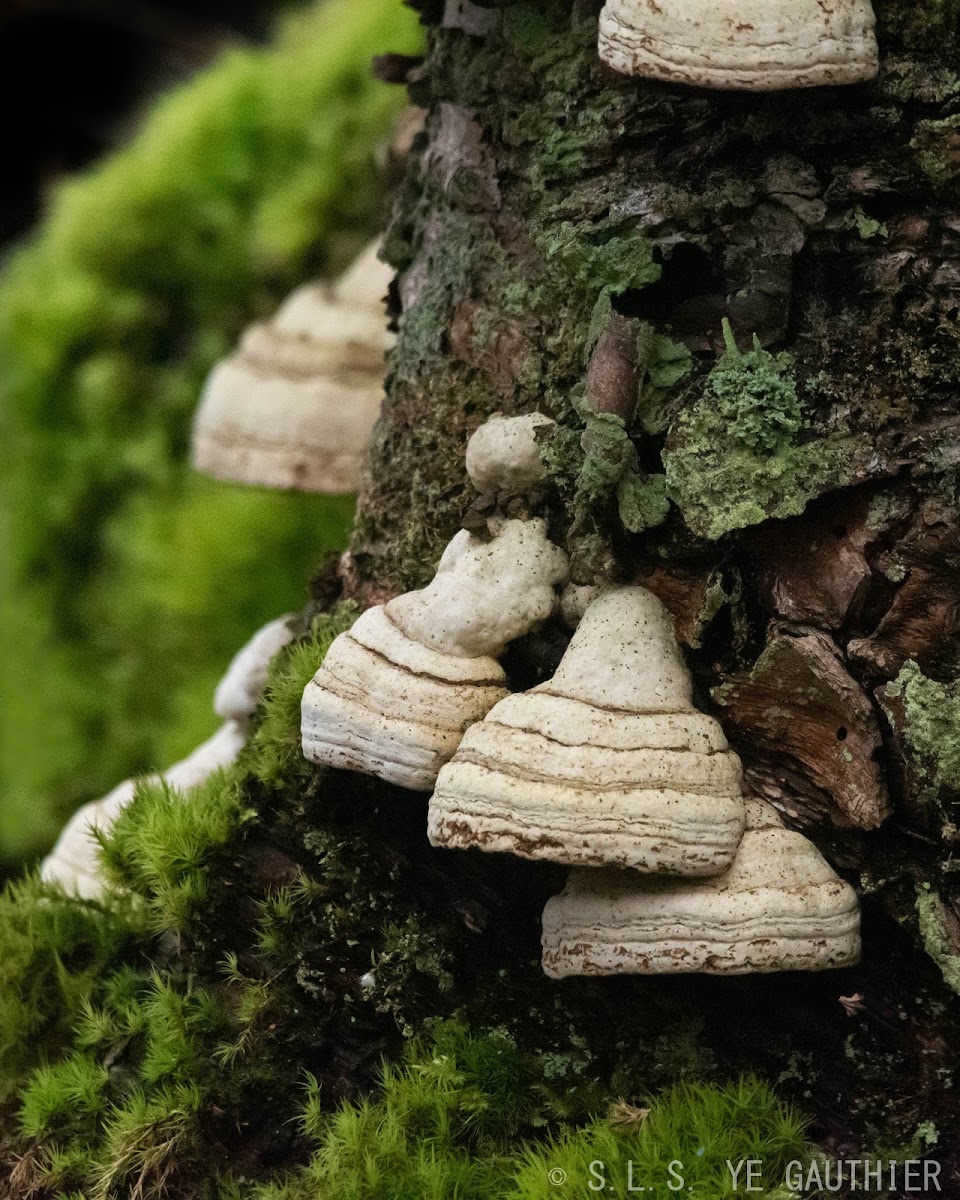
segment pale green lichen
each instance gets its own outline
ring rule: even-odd
[[[860,205],[857,205],[850,215],[850,225],[857,230],[860,237],[865,241],[875,237],[879,237],[885,239],[889,237],[889,230],[887,225],[869,216]]]
[[[692,531],[711,540],[769,518],[799,515],[819,490],[825,471],[836,470],[838,452],[818,441],[799,445],[795,439],[805,424],[789,355],[768,353],[755,338],[753,349],[743,353],[737,346],[728,322],[724,324],[727,351],[709,375],[701,398],[678,417],[663,455],[670,498],[676,502]]]
[[[660,279],[661,268],[654,260],[650,243],[639,235],[601,237],[588,234],[567,222],[552,232],[547,249],[548,258],[556,259],[575,289],[595,295],[605,292],[610,295],[619,295],[628,290],[641,288]]]
[[[791,374],[792,358],[789,354],[773,355],[764,350],[755,335],[753,348],[744,354],[738,347],[728,320],[724,321],[723,328],[726,352],[708,378],[706,394],[713,398],[717,412],[728,422],[730,434],[740,444],[759,453],[774,453],[802,427],[803,419],[795,382]]]
[[[578,397],[574,402],[583,424],[582,432],[563,426],[556,427],[541,448],[541,456],[551,478],[566,501],[571,518],[568,546],[572,561],[572,577],[579,582],[590,582],[610,568],[612,561],[609,539],[610,520],[615,514],[628,532],[639,533],[659,525],[666,519],[669,509],[665,475],[646,474],[640,468],[637,450],[627,431],[623,418],[615,414],[594,412]]]
[[[693,359],[689,348],[664,335],[655,333],[651,326],[644,324],[638,336],[638,362],[645,364],[645,376],[641,383],[636,419],[647,434],[659,434],[667,430],[670,422],[667,404],[671,391],[692,371]]]
[[[920,932],[926,951],[942,972],[944,980],[953,991],[960,994],[960,947],[949,935],[946,926],[947,915],[940,897],[931,889],[929,883],[918,888],[916,907]]]
[[[908,660],[892,683],[887,686],[886,696],[902,701],[904,716],[904,738],[919,787],[919,799],[929,803],[937,800],[945,790],[960,791],[960,682],[942,683],[927,677],[916,662]]]
[[[627,531],[639,533],[662,524],[669,512],[670,502],[668,497],[666,476],[662,474],[645,475],[632,466],[619,481],[617,487],[618,509],[621,522]]]

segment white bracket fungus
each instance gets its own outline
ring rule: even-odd
[[[585,975],[703,973],[725,975],[795,970],[815,971],[856,964],[860,954],[858,899],[852,887],[838,877],[813,844],[801,834],[783,828],[773,808],[760,802],[748,803],[748,827],[731,868],[719,876],[695,880],[657,879],[627,871],[574,870],[563,892],[549,901],[543,915],[543,968],[549,976]]]
[[[263,694],[270,664],[275,655],[293,639],[293,633],[290,624],[293,614],[287,614],[261,628],[232,660],[214,695],[214,711],[225,721],[233,720],[243,725],[251,719]]]
[[[257,632],[232,660],[215,693],[214,710],[225,722],[219,730],[185,759],[161,773],[147,777],[153,781],[163,780],[176,790],[187,791],[201,784],[215,772],[232,764],[244,746],[249,722],[262,696],[271,659],[293,638],[289,614],[270,623]],[[101,799],[86,804],[77,811],[64,828],[55,846],[40,868],[42,878],[84,898],[94,899],[103,893],[104,885],[99,873],[98,843],[93,830],[108,831],[121,810],[133,799],[137,781],[128,779]]]
[[[53,849],[41,866],[41,876],[45,881],[58,884],[66,891],[85,899],[98,899],[106,889],[99,868],[99,845],[94,830],[107,831],[134,797],[136,780],[126,780],[102,799],[88,803],[79,809],[66,825]],[[150,782],[163,781],[176,790],[186,791],[202,783],[217,771],[233,764],[245,744],[244,728],[236,721],[228,721],[210,738],[183,760],[160,774],[146,777]]]
[[[392,270],[377,260],[375,243],[345,274],[334,289],[317,283],[297,289],[283,304],[271,321],[251,326],[242,337],[239,350],[213,368],[194,419],[192,451],[195,469],[214,477],[259,486],[338,494],[356,492],[371,433],[379,414],[386,371],[385,355],[393,343],[380,302],[392,277]]]
[[[870,0],[658,0],[607,0],[600,18],[599,57],[620,73],[716,89],[766,91],[857,83],[873,79],[878,71],[878,51],[875,33],[875,19]]]
[[[475,488],[481,492],[507,492],[521,494],[529,492],[545,479],[547,472],[541,457],[536,434],[538,430],[556,426],[554,421],[539,412],[509,418],[496,415],[479,427],[470,438],[466,452],[466,467],[468,475]]]
[[[718,722],[693,708],[691,681],[674,636],[672,618],[653,594],[638,586],[606,590],[589,606],[553,678],[528,692],[506,697],[466,733],[452,761],[440,773],[430,805],[428,833],[433,845],[511,852],[523,857],[584,866],[615,865],[645,871],[704,876],[729,867],[744,829],[740,759],[729,749]]]
[[[447,547],[431,585],[364,612],[351,630],[335,639],[313,681],[305,689],[302,704],[302,735],[304,756],[318,764],[356,770],[414,790],[431,790],[441,766],[452,756],[465,730],[507,694],[505,672],[496,660],[508,643],[549,617],[556,603],[556,587],[566,575],[567,557],[547,540],[543,521],[508,521],[488,543],[462,530]]]

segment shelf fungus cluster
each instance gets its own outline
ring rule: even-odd
[[[318,764],[360,771],[413,790],[431,791],[440,769],[456,750],[465,730],[508,694],[505,672],[497,660],[508,644],[551,616],[556,602],[556,588],[566,575],[566,555],[548,541],[542,520],[501,522],[488,542],[462,530],[447,546],[433,581],[423,590],[404,594],[365,612],[350,630],[336,638],[317,674],[305,690],[302,703],[302,741],[305,757]]]
[[[467,732],[451,762],[440,773],[430,806],[429,835],[435,845],[511,852],[524,857],[582,866],[605,865],[694,876],[714,873],[730,866],[745,826],[739,759],[728,747],[717,721],[693,709],[691,683],[674,637],[671,618],[654,595],[639,587],[609,589],[589,606],[553,678],[528,692],[507,696]]]
[[[362,464],[382,400],[386,353],[394,340],[387,329],[382,303],[393,273],[377,259],[378,244],[373,244],[333,287],[317,283],[297,289],[270,321],[253,325],[245,333],[236,352],[213,368],[193,422],[193,465],[201,472],[220,479],[256,486],[344,495],[357,490]]]
[[[784,829],[773,807],[743,797],[741,765],[717,721],[694,707],[692,680],[676,639],[673,618],[653,593],[637,585],[570,589],[567,557],[549,542],[543,520],[493,520],[487,541],[463,530],[451,541],[430,586],[369,610],[333,644],[301,701],[304,756],[316,763],[368,773],[412,790],[430,791],[427,835],[434,846],[508,853],[573,867],[566,889],[548,903],[543,919],[543,965],[547,975],[700,972],[720,974],[823,969],[853,964],[860,954],[858,897],[803,835]],[[492,419],[472,436],[467,455],[468,474],[480,493],[512,496],[542,486],[537,429],[549,419],[537,415]],[[507,645],[556,613],[577,628],[551,680],[513,694],[498,659]]]
[[[182,761],[159,773],[144,778],[148,782],[163,782],[172,789],[183,792],[200,785],[216,772],[234,763],[245,744],[251,720],[263,694],[270,660],[293,638],[289,615],[272,622],[259,631],[233,659],[215,693],[214,710],[224,722],[219,730]],[[104,893],[105,883],[100,873],[98,834],[106,833],[135,795],[138,780],[130,779],[117,786],[107,796],[82,806],[65,826],[56,844],[41,866],[41,877],[84,899],[97,899]]]
[[[599,53],[603,61],[622,74],[721,90],[768,91],[861,83],[875,78],[879,69],[874,14],[870,0],[658,0],[607,0],[600,18]]]
[[[771,806],[742,799],[740,764],[715,720],[693,708],[691,680],[674,635],[672,619],[655,596],[639,586],[607,589],[589,604],[553,679],[527,692],[506,697],[466,733],[456,753],[440,773],[430,805],[428,834],[434,845],[506,852],[574,867],[565,890],[548,903],[543,920],[543,967],[549,976],[697,972],[717,974],[824,969],[852,964],[859,958],[859,911],[855,891],[837,876],[808,839],[783,827]]]
[[[795,970],[822,970],[856,963],[860,950],[858,899],[852,887],[839,878],[807,837],[783,827],[774,809],[761,801],[749,801],[746,831],[730,868],[714,877],[692,880],[667,880],[614,870],[573,870],[563,891],[547,903],[543,918],[543,967],[549,976],[617,974],[623,972],[658,974],[701,972],[720,975]]]

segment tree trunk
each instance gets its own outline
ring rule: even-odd
[[[346,592],[365,605],[425,583],[451,535],[487,514],[464,475],[466,439],[491,413],[547,412],[561,427],[544,448],[553,487],[536,509],[571,555],[576,582],[641,581],[674,612],[703,708],[717,715],[744,762],[750,787],[811,837],[863,895],[865,948],[860,969],[808,978],[620,982],[603,989],[602,1009],[681,1010],[715,1060],[783,1079],[818,1116],[822,1143],[838,1152],[933,1121],[945,1146],[957,1145],[958,1101],[949,1088],[960,1024],[945,978],[960,987],[960,892],[954,869],[960,787],[960,529],[956,507],[960,436],[960,248],[957,5],[936,0],[877,0],[883,69],[874,85],[759,95],[702,91],[615,76],[596,56],[598,0],[502,0],[442,7],[421,2],[433,47],[410,92],[429,112],[385,244],[399,277],[393,299],[400,335],[352,546]],[[481,865],[490,940],[526,890],[531,921],[549,872]],[[525,639],[510,655],[513,684],[522,687],[550,675],[567,637],[559,623]],[[572,985],[562,991],[573,1024],[596,1025],[597,987]],[[716,381],[718,362],[750,364],[750,396],[730,399]],[[625,1052],[617,1021],[591,1035],[612,1061]],[[946,1174],[960,1180],[958,1151],[942,1150]],[[864,1005],[851,1017],[837,999],[859,993]],[[524,1002],[546,994],[530,975]],[[516,940],[498,942],[502,962]]]
[[[525,1138],[587,1120],[618,1096],[626,1112],[673,1081],[758,1074],[801,1103],[824,1150],[843,1157],[933,1154],[943,1196],[960,1195],[960,1096],[954,1076],[960,1035],[960,894],[952,857],[960,823],[960,539],[956,503],[960,439],[959,219],[953,182],[960,169],[958,0],[879,0],[882,73],[873,85],[755,95],[701,91],[614,76],[597,59],[598,0],[420,0],[432,41],[427,61],[381,59],[380,74],[409,79],[413,100],[428,110],[386,238],[399,336],[349,557],[313,579],[313,627],[273,665],[269,691],[235,773],[181,799],[149,788],[107,838],[105,861],[124,890],[113,915],[42,891],[33,909],[0,899],[0,963],[12,980],[3,1004],[29,1033],[12,1051],[22,1077],[44,1055],[67,1072],[31,1076],[32,1120],[0,1122],[0,1196],[50,1195],[50,1157],[73,1194],[171,1196],[236,1195],[308,1162],[317,1143],[303,1133],[302,1071],[316,1078],[305,1122],[368,1090],[411,1033],[452,1014],[538,1064],[537,1084],[522,1090],[487,1066],[448,1125],[483,1131],[487,1087]],[[702,710],[715,714],[744,761],[749,787],[810,836],[863,897],[862,965],[820,974],[548,980],[540,966],[540,915],[565,876],[554,864],[428,846],[426,797],[350,771],[314,769],[300,753],[300,698],[333,636],[356,616],[338,598],[369,605],[426,582],[460,526],[482,532],[491,514],[543,516],[581,585],[633,580],[653,590],[674,614]],[[550,477],[537,497],[477,496],[465,477],[468,435],[495,411],[548,413],[559,426],[541,446]],[[515,691],[551,676],[571,635],[558,618],[511,646],[503,662]],[[396,1127],[373,1100],[369,1120],[389,1168]],[[458,1062],[430,1048],[426,1070],[457,1076]],[[309,1171],[280,1196],[319,1195]],[[373,1160],[360,1140],[358,1181]],[[417,1163],[440,1151],[415,1141]],[[416,1103],[404,1118],[419,1135]]]

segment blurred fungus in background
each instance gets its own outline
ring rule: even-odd
[[[329,0],[312,4],[21,0],[1,10],[0,37],[8,112],[18,111],[18,133],[8,152],[0,212],[5,249],[0,294],[0,866],[7,871],[46,848],[71,810],[129,776],[179,759],[213,731],[212,690],[231,656],[262,623],[304,601],[304,582],[327,551],[343,547],[352,516],[353,499],[250,490],[194,476],[186,463],[190,420],[204,377],[250,320],[269,315],[291,288],[317,274],[339,271],[383,221],[384,187],[377,161],[405,96],[371,77],[370,57],[383,51],[415,52],[421,39],[415,16],[397,0]],[[75,179],[64,176],[92,161]]]

